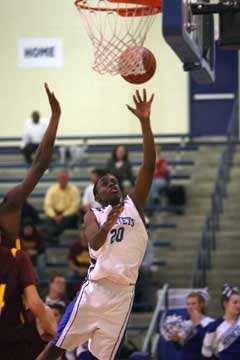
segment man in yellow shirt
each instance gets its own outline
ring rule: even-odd
[[[80,194],[78,188],[74,185],[69,183],[69,179],[67,171],[61,171],[57,177],[57,183],[51,186],[47,191],[44,201],[44,207],[45,213],[47,217],[45,225],[46,235],[47,241],[51,242],[58,241],[58,236],[67,228],[71,228],[77,225],[79,215],[80,199]]]

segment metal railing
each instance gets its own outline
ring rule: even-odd
[[[161,290],[158,290],[158,300],[147,332],[144,341],[142,349],[143,354],[144,353],[148,353],[152,355],[156,353],[157,346],[159,334],[158,329],[158,322],[160,310],[163,311],[162,320],[162,322],[165,317],[164,314],[166,315],[168,306],[168,284],[165,284]]]
[[[119,144],[119,142],[124,142],[126,141],[130,143],[133,142],[140,142],[141,144],[142,138],[142,134],[115,134],[97,135],[87,134],[85,135],[58,135],[56,139],[56,143],[67,144],[101,144],[114,143]],[[159,134],[154,134],[154,137],[157,142],[162,141],[167,143],[170,142],[180,143],[179,147],[182,147],[189,142],[190,138],[190,133],[177,133],[161,134],[157,133]],[[0,136],[0,146],[18,146],[21,141],[21,136]]]
[[[235,151],[236,145],[239,140],[239,106],[237,100],[234,105],[227,133],[226,144],[224,149],[222,155],[214,188],[211,198],[211,207],[209,212],[206,216],[198,248],[198,252],[194,270],[192,280],[192,284],[193,288],[206,286],[207,280],[207,271],[212,267],[212,253],[216,248],[216,234],[220,227],[220,216],[223,211],[223,200],[226,195],[226,190]]]

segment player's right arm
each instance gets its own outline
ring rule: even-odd
[[[154,94],[151,95],[149,99],[147,99],[147,93],[144,88],[142,96],[137,89],[133,97],[135,108],[127,105],[128,109],[140,120],[142,130],[143,140],[143,161],[138,174],[133,192],[131,193],[131,197],[139,211],[142,215],[145,205],[149,192],[151,186],[154,173],[156,155],[153,135],[151,127],[150,116],[152,103],[154,98]]]
[[[47,313],[46,307],[39,296],[36,288],[35,285],[28,285],[24,290],[24,294],[27,306],[38,320],[44,333],[44,339],[48,341],[52,340],[56,335],[56,325],[48,315],[48,311]]]
[[[55,139],[59,122],[61,111],[60,105],[53,92],[49,90],[48,86],[49,85],[45,84],[45,88],[48,98],[52,113],[50,121],[48,127],[42,140],[38,148],[31,167],[27,173],[23,181],[18,185],[7,193],[5,199],[5,208],[6,204],[9,209],[21,207],[24,202],[32,191],[47,168],[51,160],[54,144]]]
[[[109,232],[115,223],[123,209],[123,204],[118,204],[120,205],[113,206],[113,207],[109,214],[106,222],[100,227],[93,212],[92,211],[88,211],[85,216],[84,218],[84,222],[86,226],[85,229],[85,235],[88,242],[91,248],[96,251],[97,250],[104,244],[107,238],[107,236]]]

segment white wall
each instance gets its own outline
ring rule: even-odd
[[[49,109],[43,86],[44,81],[48,82],[60,99],[62,106],[62,119],[59,134],[64,135],[134,133],[139,133],[140,129],[136,119],[125,109],[125,104],[131,102],[131,96],[136,87],[124,81],[120,76],[100,75],[92,70],[93,52],[90,42],[81,24],[76,8],[71,0],[15,0],[9,1],[3,0],[1,5],[0,20],[1,27],[0,36],[1,51],[0,64],[0,94],[1,98],[0,107],[1,122],[0,127],[0,136],[18,136],[21,132],[24,121],[34,109],[39,110],[43,116],[49,116]],[[156,96],[153,107],[152,120],[153,128],[156,133],[188,132],[188,85],[187,76],[182,69],[182,65],[164,41],[161,34],[161,19],[160,14],[150,31],[146,44],[156,55],[158,66],[156,74],[145,86],[150,92],[154,91]],[[17,68],[17,40],[26,37],[58,37],[63,39],[64,49],[64,65],[60,68]]]

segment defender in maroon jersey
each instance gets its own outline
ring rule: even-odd
[[[29,329],[25,314],[24,300],[27,306],[38,319],[44,332],[45,339],[48,340],[55,336],[55,327],[48,318],[44,304],[40,298],[36,289],[33,271],[30,259],[26,252],[20,249],[19,231],[21,208],[28,196],[32,191],[47,168],[51,159],[55,139],[61,112],[60,106],[53,92],[50,91],[46,83],[45,87],[52,113],[49,125],[36,153],[33,163],[22,182],[7,193],[0,205],[0,302],[0,360],[17,359],[31,360],[29,343],[30,339]]]

